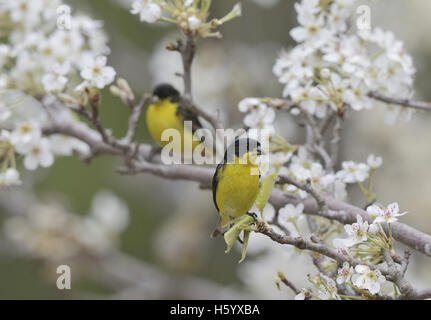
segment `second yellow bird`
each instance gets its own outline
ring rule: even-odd
[[[175,129],[180,135],[181,141],[174,141],[174,148],[181,148],[183,154],[186,152],[193,151],[201,142],[201,141],[193,139],[193,135],[196,130],[202,127],[198,117],[180,105],[181,99],[180,93],[172,86],[168,84],[161,84],[156,86],[153,92],[153,103],[149,105],[146,114],[146,118],[147,126],[152,137],[161,147],[166,146],[171,140],[164,141],[162,138],[163,132],[168,129]],[[184,121],[192,121],[192,131],[184,127]],[[181,147],[176,144],[181,142]],[[184,141],[188,141],[192,143],[184,143]],[[191,145],[191,149],[186,147]]]

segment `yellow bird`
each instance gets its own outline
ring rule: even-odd
[[[260,175],[258,167],[255,160],[258,155],[262,154],[259,141],[248,139],[244,139],[236,140],[227,150],[224,157],[224,161],[218,165],[212,181],[213,201],[220,215],[222,228],[228,225],[231,220],[242,216],[248,213],[256,200],[258,194]]]
[[[184,151],[192,151],[202,142],[198,140],[193,140],[193,135],[196,130],[203,127],[202,126],[197,116],[185,108],[180,104],[181,100],[180,94],[174,87],[169,84],[158,84],[153,91],[153,103],[149,105],[146,114],[146,118],[147,126],[152,137],[161,147],[165,146],[171,141],[163,141],[162,136],[163,132],[168,129],[174,129],[181,134],[181,149],[184,155]],[[184,121],[192,121],[192,126],[191,131],[184,127]],[[192,150],[189,150],[184,141],[193,141],[191,144]]]

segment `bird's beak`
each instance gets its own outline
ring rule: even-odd
[[[259,156],[263,154],[262,150],[259,148],[257,148],[256,151],[257,155]]]
[[[157,96],[152,96],[150,102],[153,104],[157,103],[159,99]]]

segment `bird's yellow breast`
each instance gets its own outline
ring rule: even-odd
[[[227,223],[229,217],[236,218],[246,214],[251,208],[256,200],[259,188],[259,177],[257,165],[250,163],[244,164],[240,164],[237,157],[235,163],[226,164],[218,174],[218,183],[216,193],[216,202],[222,218],[222,225]]]
[[[146,117],[147,126],[152,137],[158,144],[162,146],[166,145],[169,141],[162,141],[162,135],[165,130],[169,129],[173,129],[177,130],[182,134],[184,130],[182,121],[178,118],[177,113],[177,104],[170,101],[170,100],[166,99],[156,103],[150,105],[147,110]]]

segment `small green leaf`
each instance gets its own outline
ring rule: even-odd
[[[246,256],[246,251],[250,234],[250,231],[246,230],[244,230],[244,234],[242,250],[242,256],[238,263],[239,263],[243,262]]]
[[[262,212],[268,200],[275,183],[277,175],[276,174],[272,174],[267,176],[263,182],[258,194],[256,201],[256,206],[260,212]]]
[[[243,229],[243,227],[249,226],[250,224],[254,222],[253,218],[248,215],[244,215],[243,217],[239,218],[237,222],[224,234],[224,238],[227,245],[227,249],[226,249],[225,253],[229,253],[233,245],[238,238],[240,234]]]

